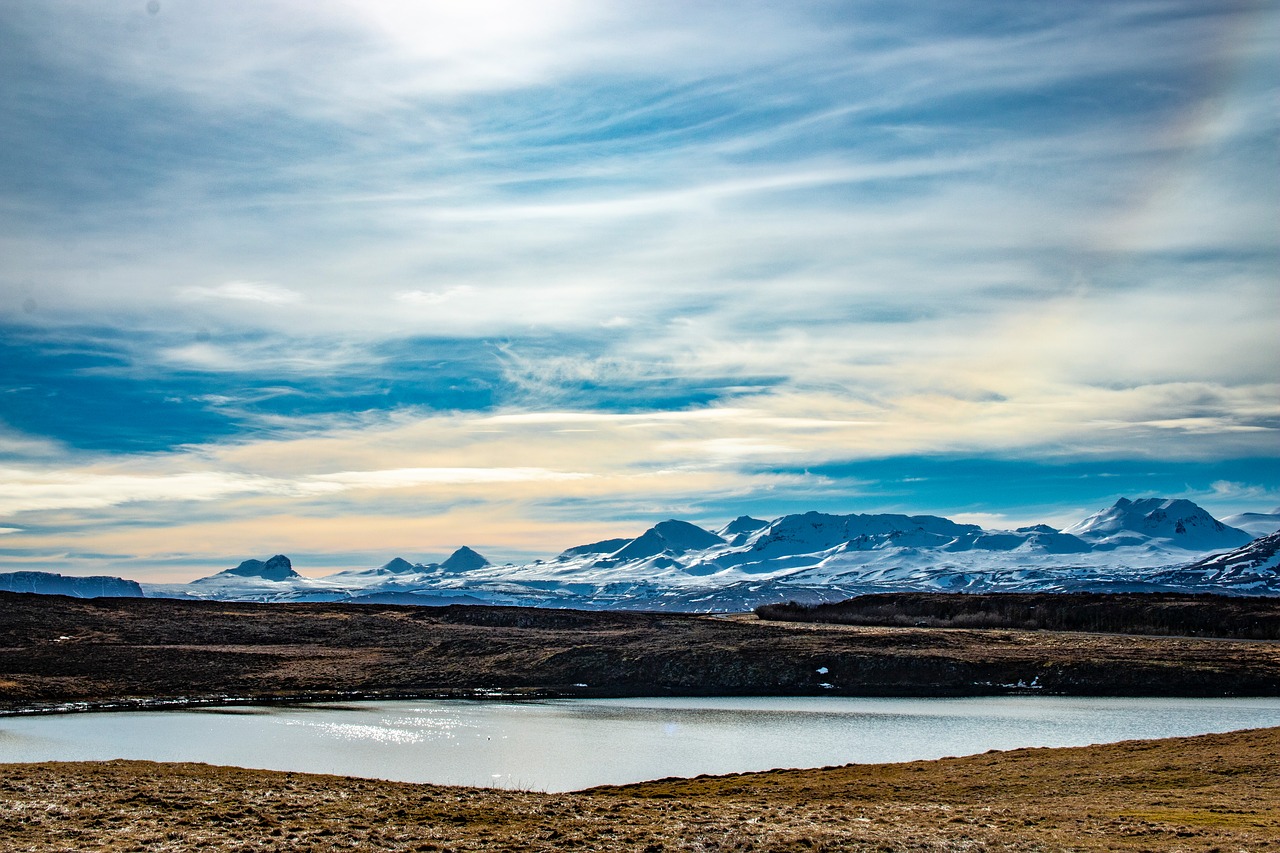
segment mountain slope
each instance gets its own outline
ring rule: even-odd
[[[1186,550],[1201,551],[1238,547],[1254,538],[1245,531],[1230,527],[1215,519],[1201,507],[1188,500],[1151,498],[1132,500],[1121,498],[1113,506],[1099,512],[1068,528],[1065,532],[1090,541],[1096,546],[1117,547],[1124,545],[1144,545],[1154,540]]]
[[[1280,532],[1275,532],[1228,552],[1210,556],[1179,569],[1164,573],[1160,577],[1167,582],[1200,587],[1211,586],[1238,593],[1267,594],[1280,594]]]

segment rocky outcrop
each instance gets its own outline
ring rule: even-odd
[[[0,574],[0,590],[11,592],[21,592],[52,595],[65,595],[80,598],[115,597],[145,597],[142,589],[136,581],[110,576],[77,577],[45,572],[23,571],[11,573]]]
[[[223,579],[230,577],[237,577],[254,578],[271,581],[283,581],[302,577],[292,567],[290,559],[284,555],[275,555],[265,562],[257,559],[247,559],[234,568],[226,570],[210,577],[199,579],[193,583]]]

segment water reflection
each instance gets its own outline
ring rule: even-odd
[[[822,697],[525,701],[407,701],[324,706],[203,708],[184,711],[86,714],[0,719],[0,761],[85,760],[120,758],[202,762],[415,781],[525,788],[554,791],[672,776],[934,758],[1027,746],[1062,746],[1280,725],[1280,699],[1112,699],[1033,697],[942,699],[860,699]]]

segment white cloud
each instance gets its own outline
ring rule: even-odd
[[[238,301],[262,303],[272,305],[282,305],[300,302],[303,298],[301,293],[281,286],[266,282],[242,281],[232,281],[213,287],[191,286],[181,290],[180,295],[185,298],[198,300],[207,299],[222,299]]]
[[[176,472],[161,476],[138,474],[117,474],[69,469],[40,471],[8,468],[0,471],[0,514],[56,510],[98,509],[145,501],[181,502],[188,501],[210,501],[241,495],[272,491],[275,486],[270,480],[259,477],[218,472]]]
[[[0,458],[15,459],[36,458],[55,459],[65,455],[68,449],[55,440],[37,436],[28,435],[13,429],[0,420]]]
[[[751,411],[737,408],[705,408],[686,410],[633,413],[583,412],[562,411],[514,413],[480,417],[478,423],[484,425],[532,425],[578,423],[610,423],[626,426],[680,422],[690,422],[736,420]]]
[[[194,368],[211,372],[242,372],[248,374],[322,374],[359,367],[372,370],[379,359],[370,353],[363,342],[312,341],[256,335],[245,340],[232,336],[217,340],[199,340],[178,346],[162,347],[156,350],[139,349],[134,353],[138,369]],[[249,396],[242,392],[235,395],[201,395],[204,402],[222,405],[298,392],[287,387],[258,386]]]
[[[82,227],[70,252],[65,239],[38,240],[8,254],[13,275],[66,280],[77,311],[156,316],[156,289],[171,286],[172,269],[196,268],[187,279],[216,280],[232,262],[291,286],[238,280],[181,290],[198,311],[178,320],[369,338],[401,334],[520,335],[531,330],[612,329],[646,338],[691,309],[722,342],[747,340],[780,323],[843,323],[830,337],[863,337],[867,308],[902,314],[934,306],[974,314],[1007,312],[1009,291],[1033,296],[1077,274],[1062,263],[1094,265],[1099,252],[1125,266],[1146,251],[1267,250],[1273,194],[1229,187],[1214,163],[1181,156],[1205,138],[1176,132],[1180,116],[1209,99],[1257,133],[1275,117],[1256,106],[1274,92],[1227,90],[1159,116],[1094,115],[1067,128],[1023,129],[910,116],[957,93],[1014,95],[1124,72],[1158,74],[1202,53],[1235,19],[1153,17],[1130,6],[1062,12],[1004,32],[958,33],[924,15],[925,32],[859,11],[782,10],[763,4],[709,4],[696,10],[589,3],[414,4],[375,3],[277,3],[175,4],[154,16],[84,3],[20,19],[56,61],[187,98],[194,109],[245,110],[266,100],[279,110],[287,155],[255,164],[269,180],[262,189],[227,194],[234,172],[166,172],[123,220],[115,204],[103,212],[101,243]],[[1160,289],[1186,295],[1210,270],[1168,276],[1159,270]],[[675,123],[666,138],[633,133],[627,123]],[[594,89],[611,79],[641,86],[645,98]],[[120,232],[153,205],[157,230]],[[929,145],[891,143],[911,124]],[[522,98],[487,100],[484,93],[515,88]],[[314,145],[321,127],[337,135],[331,146]],[[777,102],[776,113],[750,119],[752,109]],[[157,51],[147,40],[164,35],[171,49]],[[1157,186],[1183,186],[1173,195],[1150,194]],[[828,336],[814,328],[813,348],[824,348]],[[101,284],[77,286],[92,268]],[[255,303],[288,311],[244,312]],[[1270,55],[1254,47],[1255,66]]]
[[[474,288],[464,285],[460,285],[440,291],[432,291],[414,290],[398,292],[393,296],[398,301],[413,305],[439,305],[471,292]]]
[[[725,436],[705,440],[688,442],[680,441],[667,443],[664,448],[684,457],[692,456],[712,460],[722,459],[731,460],[738,460],[750,457],[781,458],[802,452],[799,448],[776,442],[763,441],[756,438],[737,436]]]
[[[382,41],[413,60],[411,84],[419,90],[454,93],[521,87],[543,82],[575,59],[573,52],[563,48],[581,38],[584,13],[589,10],[588,4],[563,0],[531,4],[510,0],[481,0],[465,3],[439,2],[404,2],[400,0],[374,0],[358,3],[330,4],[330,13],[350,13],[355,20],[365,20]]]
[[[166,464],[151,461],[151,466],[162,470],[124,474],[110,473],[90,468],[36,469],[0,469],[0,514],[9,514],[71,510],[97,510],[143,502],[160,502],[174,504],[267,496],[304,498],[336,495],[349,490],[403,489],[424,486],[458,486],[575,481],[590,478],[592,474],[549,470],[535,467],[456,467],[414,468],[318,473],[292,478],[222,472],[181,470],[192,465],[201,452],[178,458]],[[17,532],[17,528],[2,531]]]
[[[405,488],[424,485],[454,485],[564,481],[590,478],[591,474],[571,472],[561,472],[531,467],[499,468],[409,468],[374,471],[352,471],[313,475],[308,481],[334,485],[344,488]]]

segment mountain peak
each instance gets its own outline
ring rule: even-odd
[[[1133,544],[1150,539],[1162,539],[1175,546],[1192,550],[1210,550],[1239,546],[1253,538],[1245,531],[1223,524],[1194,502],[1185,499],[1143,498],[1132,500],[1122,497],[1112,506],[1096,513],[1069,528],[1065,532],[1096,542],[1114,545]]]
[[[416,568],[412,563],[400,557],[395,557],[380,568],[383,570],[391,573],[400,574],[414,571]]]
[[[668,519],[655,525],[650,531],[656,532],[668,541],[677,544],[689,543],[689,547],[705,547],[719,543],[720,537],[692,523],[676,519]]]
[[[612,559],[626,560],[648,558],[662,553],[681,554],[691,550],[700,550],[725,543],[721,537],[691,523],[669,518],[655,525],[611,555]]]
[[[1056,534],[1061,532],[1048,524],[1035,524],[1027,526],[1018,527],[1015,532],[1022,533],[1035,533]]]
[[[251,577],[274,581],[281,581],[293,578],[302,577],[292,567],[290,559],[286,556],[277,554],[266,561],[248,559],[240,563],[237,567],[223,571],[218,574],[225,576]]]
[[[716,532],[721,536],[727,538],[743,533],[753,533],[768,526],[769,522],[746,515],[742,515],[727,524]]]
[[[769,522],[744,515],[730,522],[715,532],[733,546],[739,546],[747,542],[751,536],[769,527]]]
[[[450,571],[467,571],[484,567],[490,565],[488,560],[472,549],[463,545],[441,564],[441,568]]]

